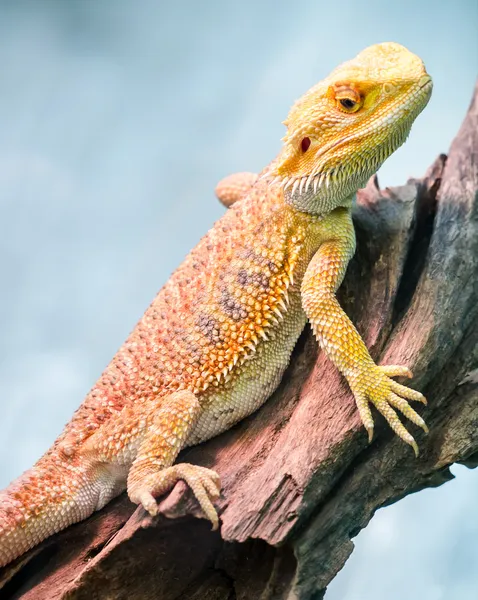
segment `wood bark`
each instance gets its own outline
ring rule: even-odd
[[[182,453],[180,459],[217,469],[223,479],[223,493],[218,505],[222,522],[221,532],[211,532],[209,523],[193,517],[199,508],[182,482],[161,503],[161,516],[153,520],[143,510],[132,505],[124,495],[87,520],[55,536],[0,572],[0,599],[48,600],[61,599],[265,600],[320,599],[353,550],[352,538],[369,522],[376,510],[422,488],[438,486],[452,478],[448,467],[457,461],[474,468],[478,459],[478,86],[468,113],[447,157],[441,154],[422,179],[409,181],[403,186],[380,190],[375,176],[359,194],[354,215],[359,246],[339,295],[341,302],[363,336],[375,359],[384,364],[407,364],[414,372],[413,386],[425,393],[430,404],[421,412],[431,429],[427,437],[411,425],[421,450],[419,459],[391,431],[375,411],[375,440],[369,445],[350,391],[333,365],[320,353],[308,328],[301,337],[279,389],[261,410],[218,438]]]

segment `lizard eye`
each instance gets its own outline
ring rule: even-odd
[[[342,107],[349,111],[351,111],[356,107],[357,103],[353,100],[349,98],[343,98],[339,100],[339,101]]]
[[[360,99],[356,99],[352,97],[346,97],[340,97],[336,98],[337,102],[337,108],[343,112],[350,113],[354,113],[358,111],[361,107],[361,103]]]
[[[351,113],[355,113],[361,108],[363,101],[359,91],[348,85],[342,85],[337,85],[334,90],[335,99],[337,108],[342,112]]]
[[[309,137],[304,137],[301,142],[301,149],[304,154],[308,149],[310,147],[311,141]]]

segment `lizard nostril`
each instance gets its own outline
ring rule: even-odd
[[[301,151],[305,153],[308,149],[310,147],[311,141],[309,137],[306,137],[302,139],[301,144]]]

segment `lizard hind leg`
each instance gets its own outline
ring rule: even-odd
[[[154,517],[158,511],[156,497],[160,496],[173,488],[177,481],[184,480],[193,492],[205,515],[213,523],[213,530],[218,528],[218,516],[212,502],[220,496],[220,478],[216,472],[201,466],[184,463],[172,465],[198,418],[201,408],[197,398],[191,391],[183,390],[172,394],[162,399],[161,404],[139,446],[137,454],[129,472],[127,483],[128,494],[133,503],[140,504]]]

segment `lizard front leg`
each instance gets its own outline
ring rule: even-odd
[[[408,400],[427,402],[422,394],[398,383],[389,378],[396,376],[413,376],[407,367],[401,366],[379,366],[375,364],[358,332],[337,301],[335,293],[342,281],[349,261],[355,250],[355,236],[350,213],[344,209],[340,209],[330,214],[324,221],[324,228],[330,231],[330,239],[322,244],[310,263],[304,276],[301,288],[303,306],[320,346],[346,378],[354,395],[361,418],[371,441],[374,426],[369,403],[373,403],[382,414],[396,434],[412,447],[418,456],[418,447],[414,439],[401,422],[395,410],[397,409],[413,422],[427,431],[426,423],[409,405]]]
[[[250,172],[238,172],[230,175],[222,179],[217,185],[215,189],[215,194],[221,203],[228,208],[236,202],[246,196],[258,179],[258,175]]]

